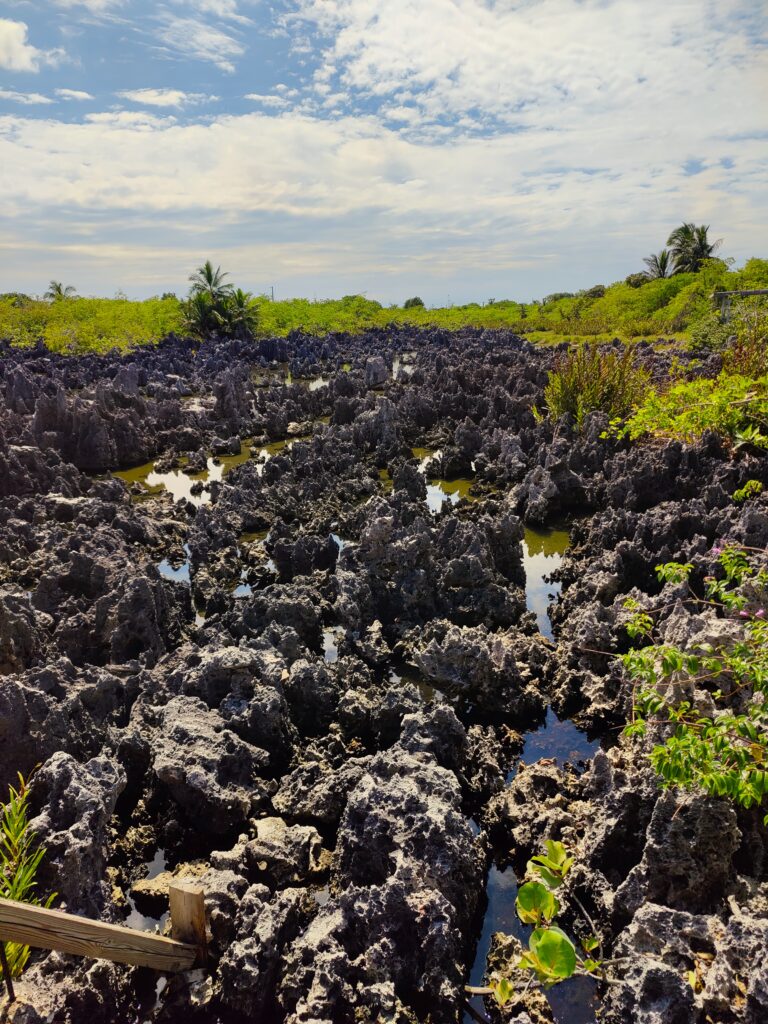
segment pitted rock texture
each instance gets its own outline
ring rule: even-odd
[[[563,840],[574,852],[575,866],[560,892],[564,927],[583,932],[585,909],[617,964],[616,983],[599,991],[607,1024],[761,1024],[768,1016],[765,963],[768,843],[760,815],[737,811],[721,800],[660,790],[643,746],[620,735],[634,697],[615,656],[629,649],[627,598],[659,612],[658,635],[670,642],[729,638],[733,624],[694,605],[688,585],[659,584],[654,567],[667,559],[691,563],[694,588],[713,570],[719,544],[768,545],[768,497],[735,504],[731,495],[751,478],[768,485],[768,458],[706,436],[697,443],[631,444],[612,435],[602,414],[588,417],[583,430],[535,416],[557,352],[501,331],[388,328],[359,334],[194,342],[176,337],[123,354],[73,357],[0,345],[0,788],[32,773],[31,824],[46,850],[38,884],[68,910],[112,921],[161,923],[171,880],[192,877],[207,889],[211,972],[170,983],[159,999],[143,971],[35,951],[12,1012],[0,1001],[0,1013],[17,1024],[113,1024],[189,1020],[191,1024],[351,1024],[384,1020],[457,1024],[484,912],[485,878],[492,858],[521,876],[546,837]],[[524,529],[566,519],[572,542],[556,575],[563,592],[549,608],[554,637],[542,638],[525,596]],[[591,759],[544,755],[532,764],[526,737],[552,719],[548,707],[603,739]],[[708,374],[718,367],[639,343],[638,356],[661,383],[677,358],[677,373]],[[572,1022],[533,989],[513,1006],[512,1020]],[[703,713],[712,707],[711,691],[698,683],[685,694]],[[488,1001],[485,1010],[494,1023],[510,1017]]]

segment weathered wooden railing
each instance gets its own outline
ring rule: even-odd
[[[0,898],[0,946],[8,940],[39,948],[136,966],[148,967],[161,972],[180,972],[204,965],[207,959],[204,892],[201,887],[190,883],[178,882],[169,887],[171,938],[97,921],[56,910],[42,908]],[[3,954],[3,973],[10,1000],[14,998],[12,982]]]
[[[730,322],[731,310],[731,300],[733,296],[737,296],[742,297],[760,295],[768,295],[768,289],[748,289],[744,290],[724,291],[716,291],[712,294],[712,298],[715,303],[719,305],[721,320],[724,324]]]

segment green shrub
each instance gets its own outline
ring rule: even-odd
[[[754,378],[722,372],[718,377],[679,382],[665,391],[648,390],[642,403],[624,425],[621,433],[633,440],[646,436],[676,439],[689,442],[696,441],[707,429],[716,432],[740,445],[749,444],[758,448],[768,448],[768,377]]]
[[[687,347],[693,353],[703,355],[712,352],[720,352],[725,349],[730,338],[734,336],[734,330],[731,324],[723,323],[719,313],[713,312],[704,317],[692,326]]]
[[[732,323],[736,339],[723,354],[723,367],[729,372],[756,377],[768,374],[768,309],[765,305],[743,302],[736,307]]]
[[[765,552],[755,556],[730,546],[719,553],[719,578],[708,577],[703,597],[691,593],[690,599],[703,607],[715,605],[736,626],[732,640],[715,644],[691,642],[686,648],[654,642],[654,622],[646,612],[634,617],[630,633],[652,641],[650,646],[631,650],[621,658],[635,689],[633,719],[624,732],[630,737],[645,737],[649,720],[667,729],[667,738],[655,745],[648,755],[663,788],[702,789],[709,795],[727,797],[746,809],[761,804],[768,793],[768,624],[765,611],[768,604],[768,570],[765,566]],[[656,567],[660,581],[680,582],[687,578],[693,566],[672,563]],[[711,716],[693,704],[693,688],[708,689],[716,710]],[[691,699],[680,700],[681,691]]]
[[[52,894],[43,902],[36,894],[36,873],[45,852],[43,848],[36,845],[34,834],[30,831],[28,817],[28,785],[20,774],[18,791],[11,786],[8,803],[0,806],[0,897],[39,906],[49,907],[57,894]],[[11,977],[18,977],[26,965],[30,951],[28,946],[9,941],[5,946]]]
[[[733,493],[732,498],[737,504],[741,504],[750,499],[758,496],[763,493],[764,487],[761,481],[749,479],[742,488],[738,489]]]
[[[643,368],[636,365],[634,348],[628,345],[621,351],[601,352],[599,348],[588,343],[571,351],[557,362],[549,377],[544,393],[545,401],[550,414],[554,419],[566,414],[574,415],[578,428],[582,427],[585,418],[590,412],[601,411],[613,419],[626,417],[642,399],[649,385],[649,375]]]
[[[181,330],[181,307],[176,299],[150,299],[140,302],[118,299],[71,298],[64,301],[49,302],[34,300],[18,305],[12,301],[0,300],[0,337],[22,346],[31,346],[41,339],[51,351],[76,354],[86,352],[105,352],[113,348],[126,349],[154,342],[171,332]]]
[[[406,300],[403,305],[403,309],[410,309],[418,307],[424,307],[424,302],[419,296],[415,296]]]
[[[632,288],[639,288],[648,283],[649,277],[647,273],[643,272],[636,272],[626,276],[624,283]]]
[[[548,295],[545,302],[518,303],[503,299],[484,306],[474,303],[437,309],[386,307],[361,295],[318,301],[293,298],[270,303],[264,296],[257,299],[260,333],[283,335],[297,328],[319,336],[331,332],[354,332],[392,323],[453,329],[465,326],[512,330],[548,344],[572,337],[588,337],[601,339],[668,336],[690,330],[698,321],[712,315],[712,291],[768,287],[768,260],[751,259],[738,271],[731,270],[720,260],[708,260],[698,273],[679,273],[670,278],[650,280],[637,287],[635,280],[596,287],[578,295],[565,292]],[[0,337],[20,345],[32,345],[39,339],[58,352],[103,352],[114,347],[122,349],[155,342],[168,333],[182,330],[182,305],[171,293],[139,302],[122,299],[70,299],[54,303],[0,294]]]

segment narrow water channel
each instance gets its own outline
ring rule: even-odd
[[[535,529],[527,526],[523,543],[523,562],[526,578],[526,605],[536,616],[540,632],[550,640],[554,635],[548,611],[548,606],[560,594],[560,583],[547,579],[560,565],[569,542],[568,529]],[[519,882],[511,865],[501,868],[493,862],[489,870],[486,889],[487,907],[473,965],[470,973],[469,984],[476,986],[482,985],[493,933],[500,931],[514,936],[526,945],[531,928],[521,924],[514,908]],[[585,733],[569,721],[560,721],[549,707],[544,726],[525,734],[521,760],[528,765],[542,758],[552,758],[559,764],[574,763],[591,758],[598,746],[598,741],[590,741]],[[549,990],[547,997],[557,1024],[595,1024],[594,984],[590,979],[574,978]],[[473,1024],[473,1018],[465,1012],[462,1024]],[[507,777],[508,784],[514,776],[513,770]]]

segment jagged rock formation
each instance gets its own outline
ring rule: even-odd
[[[566,839],[578,857],[562,901],[577,893],[627,966],[602,998],[607,1024],[754,1024],[768,1018],[766,831],[758,818],[712,799],[661,794],[643,753],[618,735],[632,698],[612,656],[627,649],[625,598],[669,608],[659,628],[670,639],[711,636],[728,624],[688,608],[679,587],[658,585],[653,567],[663,560],[691,561],[698,577],[712,569],[712,546],[726,538],[758,548],[768,545],[768,499],[735,506],[730,495],[750,478],[768,484],[768,459],[730,453],[714,436],[696,444],[632,445],[605,435],[605,420],[593,415],[583,433],[534,418],[554,355],[504,332],[388,329],[360,335],[193,343],[176,338],[123,355],[71,357],[0,347],[0,788],[40,765],[31,790],[35,829],[47,848],[40,886],[60,893],[68,909],[119,922],[133,907],[161,908],[172,876],[201,878],[208,892],[213,973],[206,983],[170,986],[157,1008],[141,971],[35,953],[11,1021],[71,1024],[145,1020],[324,1022],[391,1020],[455,1024],[482,913],[485,873],[494,844],[520,869],[546,838]],[[560,570],[562,600],[551,608],[555,640],[542,639],[525,601],[524,525],[572,518],[572,546]],[[515,771],[521,734],[540,725],[548,706],[603,735],[602,749],[577,770],[545,760]],[[151,459],[162,482],[181,481],[178,498],[140,472],[127,481],[111,475]],[[672,358],[645,347],[642,359],[661,380]],[[538,996],[514,1020],[547,1020],[551,1010]],[[698,963],[702,989],[694,993],[684,975]],[[411,373],[392,373],[406,354]]]

